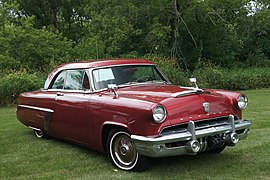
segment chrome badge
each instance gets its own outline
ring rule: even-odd
[[[209,113],[210,111],[210,103],[209,102],[205,102],[204,104],[203,102],[203,105],[205,112]]]

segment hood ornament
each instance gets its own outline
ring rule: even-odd
[[[210,103],[209,102],[205,102],[204,104],[203,102],[203,105],[205,112],[209,113],[210,111]]]
[[[199,89],[199,88],[196,82],[197,82],[196,78],[189,78],[190,83],[193,84],[194,84],[195,88],[198,89]]]

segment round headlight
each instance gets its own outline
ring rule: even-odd
[[[248,104],[248,98],[244,95],[243,95],[239,97],[237,101],[238,101],[238,107],[242,110],[246,108]]]
[[[153,112],[153,116],[154,120],[156,123],[160,123],[164,121],[166,117],[166,111],[165,107],[161,106],[158,106],[154,108]]]

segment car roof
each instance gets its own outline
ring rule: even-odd
[[[70,69],[87,68],[93,68],[109,66],[119,65],[123,65],[128,64],[126,65],[133,64],[154,64],[154,63],[148,60],[142,59],[112,59],[108,60],[94,60],[75,62],[63,64],[59,66],[55,69]]]
[[[44,86],[44,89],[47,89],[51,81],[56,74],[58,74],[58,72],[67,69],[81,69],[96,68],[109,66],[124,65],[130,65],[141,64],[145,65],[145,64],[149,65],[156,64],[146,59],[110,59],[108,60],[93,60],[83,61],[68,63],[63,64],[54,69],[48,76]]]

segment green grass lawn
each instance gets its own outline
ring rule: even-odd
[[[244,91],[249,98],[249,106],[244,112],[244,117],[253,121],[249,136],[235,147],[228,147],[220,154],[209,154],[205,153],[194,156],[183,156],[155,159],[152,162],[150,167],[147,171],[139,173],[123,172],[113,167],[106,155],[69,143],[55,139],[37,139],[31,130],[21,124],[16,118],[16,110],[14,107],[8,108],[0,108],[0,179],[270,179],[270,125],[269,121],[270,113],[270,89],[264,89],[260,90],[256,90]]]

